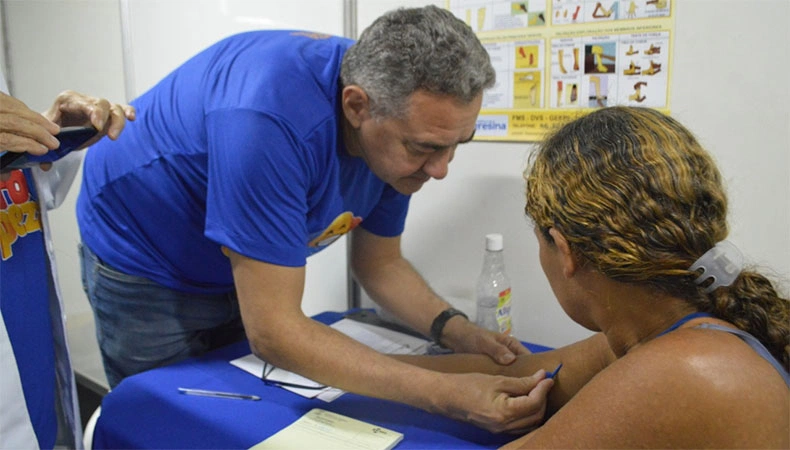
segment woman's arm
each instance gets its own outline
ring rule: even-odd
[[[541,369],[551,373],[560,364],[564,365],[554,378],[555,384],[548,396],[547,417],[549,417],[572,398],[578,391],[598,373],[616,359],[609,347],[605,336],[600,332],[588,338],[555,350],[533,354],[519,355],[515,362],[507,366],[498,364],[485,355],[465,354],[455,354],[432,356],[394,355],[400,360],[427,369],[448,373],[467,373],[474,372],[515,377],[529,376]]]
[[[690,328],[679,330],[636,347],[601,371],[541,427],[507,445],[506,449],[527,448],[546,449],[595,448],[788,448],[788,389],[774,368],[738,338],[725,333]],[[561,380],[555,388],[567,381]]]

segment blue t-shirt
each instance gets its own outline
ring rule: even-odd
[[[50,313],[50,291],[52,286],[37,197],[29,169],[10,172],[8,179],[0,182],[0,319],[4,321],[17,366],[13,367],[5,365],[1,370],[9,377],[12,370],[18,370],[26,405],[3,405],[3,408],[26,408],[40,448],[52,448],[55,444],[57,429],[55,390],[55,356],[52,320]]]
[[[305,264],[306,258],[358,225],[380,236],[398,236],[403,230],[409,198],[400,194],[373,174],[362,159],[349,157],[342,142],[339,75],[342,58],[352,40],[307,32],[278,30],[242,33],[220,41],[186,62],[133,102],[138,118],[128,124],[117,141],[102,140],[86,153],[82,188],[77,203],[77,216],[83,240],[104,262],[126,273],[145,277],[174,289],[200,293],[223,292],[233,288],[231,268],[221,249],[222,245],[253,259],[296,268]]]

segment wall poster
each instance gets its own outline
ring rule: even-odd
[[[447,8],[473,28],[488,51],[497,73],[497,84],[485,93],[475,139],[489,141],[538,141],[548,132],[567,121],[601,107],[623,105],[651,107],[669,113],[671,58],[673,50],[674,14],[674,0],[530,0],[518,1],[496,0],[446,0]]]

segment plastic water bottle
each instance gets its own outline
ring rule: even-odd
[[[510,280],[505,270],[503,250],[503,236],[499,234],[489,234],[485,236],[486,248],[482,269],[477,281],[476,292],[477,310],[476,323],[483,328],[497,332],[511,334],[512,330],[511,311],[511,285]]]

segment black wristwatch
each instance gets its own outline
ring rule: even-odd
[[[442,346],[441,337],[443,330],[448,320],[455,316],[461,315],[468,320],[468,316],[460,310],[451,307],[441,312],[433,321],[430,330],[430,336],[434,342]]]

